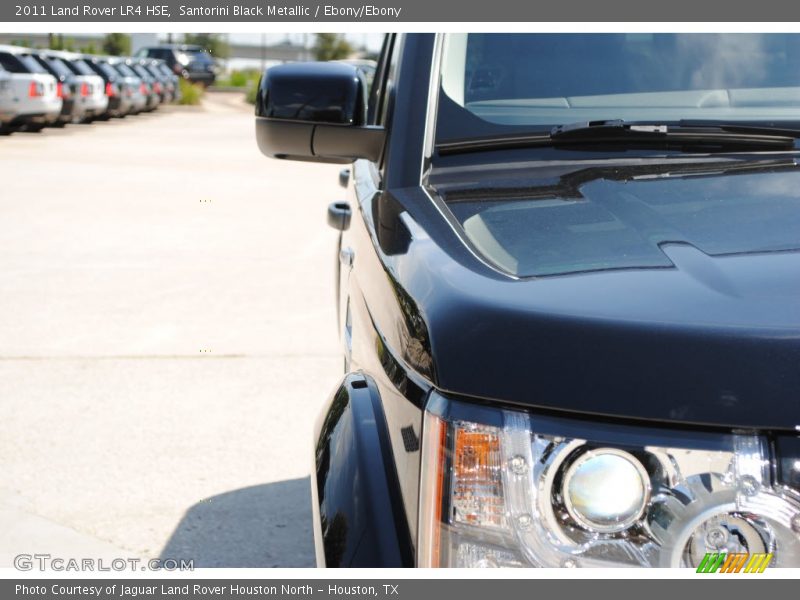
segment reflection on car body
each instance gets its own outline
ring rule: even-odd
[[[213,57],[202,47],[189,44],[161,44],[163,45],[142,48],[136,54],[136,58],[156,58],[164,61],[167,66],[174,74],[191,82],[209,86],[214,84],[216,77],[216,68]]]

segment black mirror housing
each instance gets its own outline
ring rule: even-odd
[[[335,62],[286,63],[266,70],[260,81],[256,99],[256,136],[260,150],[266,155],[275,158],[321,162],[348,163],[360,158],[377,161],[381,156],[385,139],[385,129],[366,125],[367,87],[364,73],[353,65]]]
[[[279,65],[266,70],[260,81],[256,104],[256,116],[279,120],[333,125],[360,126],[365,124],[367,96],[365,77],[360,70],[346,63],[328,62],[305,62]]]

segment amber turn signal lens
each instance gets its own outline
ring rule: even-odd
[[[495,428],[476,428],[471,424],[467,427],[456,426],[453,462],[453,487],[452,491],[454,512],[454,520],[476,525],[503,527],[505,522],[502,482],[502,463],[499,433]]]

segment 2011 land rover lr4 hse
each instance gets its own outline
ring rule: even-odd
[[[588,566],[697,567],[708,553],[771,554],[770,566],[800,566],[800,136],[800,35],[631,34],[593,35],[420,34],[387,36],[371,90],[356,67],[339,63],[288,64],[266,70],[258,89],[256,131],[261,152],[276,158],[354,164],[344,177],[348,200],[330,205],[329,222],[339,229],[337,297],[346,374],[317,422],[312,489],[318,564],[330,566],[579,567]]]

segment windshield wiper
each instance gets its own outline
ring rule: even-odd
[[[800,130],[724,123],[683,121],[676,124],[655,124],[627,123],[621,120],[602,120],[556,126],[550,131],[449,141],[437,144],[437,150],[442,154],[531,147],[594,146],[618,145],[637,147],[680,149],[686,147],[701,147],[717,149],[757,149],[780,150],[795,149],[795,139],[800,138]]]

